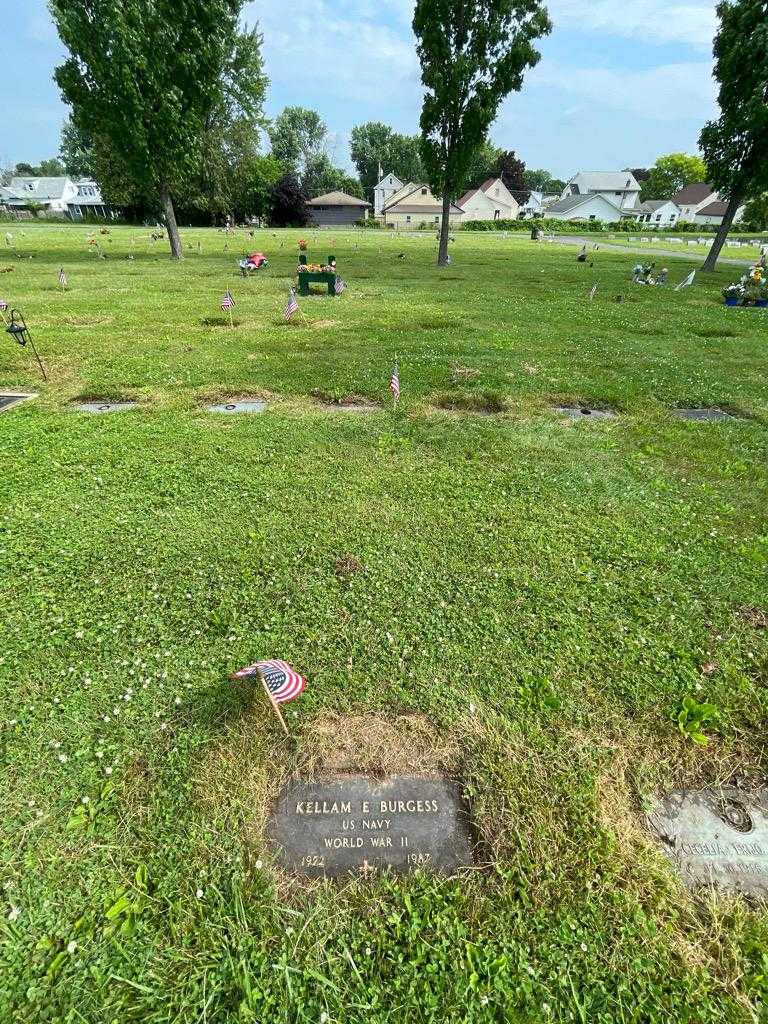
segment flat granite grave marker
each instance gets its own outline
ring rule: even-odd
[[[381,780],[365,775],[334,775],[321,780],[290,779],[281,790],[268,824],[268,833],[273,844],[278,865],[289,873],[311,877],[340,876],[351,872],[366,877],[387,869],[397,874],[419,869],[448,874],[473,863],[470,821],[457,784],[441,776],[392,776]]]
[[[122,401],[100,400],[88,400],[74,403],[74,406],[77,411],[93,414],[101,414],[105,413],[126,411],[135,408],[138,404],[134,401],[128,400]]]
[[[0,393],[0,411],[6,411],[21,403],[37,397],[37,393]]]
[[[264,411],[267,406],[267,402],[260,400],[249,400],[239,399],[210,405],[206,407],[206,412],[227,414],[242,413],[259,413]]]
[[[768,896],[768,790],[749,792],[733,787],[698,791],[677,790],[656,802],[647,816],[648,824],[667,855],[676,866],[688,888],[711,884],[721,889],[738,891],[753,896]]]
[[[555,406],[555,411],[562,415],[576,419],[587,418],[592,418],[596,419],[603,418],[616,418],[617,414],[613,410],[601,408],[592,408],[584,406]]]
[[[689,420],[698,421],[727,421],[736,418],[718,407],[707,408],[679,408],[673,410],[678,417]]]

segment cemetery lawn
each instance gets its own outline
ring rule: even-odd
[[[42,385],[29,352],[0,336],[0,390],[37,390],[39,398],[0,414],[0,705],[2,856],[0,1020],[84,1024],[548,1022],[746,1022],[764,1019],[768,1002],[768,913],[738,897],[687,895],[644,825],[649,796],[678,786],[765,780],[768,700],[768,321],[764,310],[724,308],[719,289],[738,275],[728,266],[681,292],[630,285],[632,256],[598,251],[591,269],[570,248],[457,232],[449,269],[434,267],[434,234],[258,232],[253,240],[205,229],[183,231],[188,259],[176,266],[145,229],[115,228],[88,251],[86,227],[16,223],[0,263],[0,296],[24,312],[51,378]],[[334,768],[394,772],[444,767],[463,781],[478,831],[478,867],[453,880],[425,875],[304,885],[273,869],[263,817],[286,775]],[[259,694],[226,674],[261,657],[284,657],[308,678],[307,691],[285,710],[294,737],[286,742]],[[335,254],[349,289],[340,297],[299,300],[308,322],[281,320],[301,233],[310,239],[310,260]],[[685,738],[671,719],[685,695],[720,709],[704,747]],[[212,415],[202,406],[233,395],[267,398],[263,415]],[[97,416],[72,411],[73,399],[135,399],[136,410]],[[671,409],[714,405],[735,414],[727,423],[683,422]],[[235,260],[249,249],[266,251],[270,265],[250,281],[236,275]],[[615,409],[615,419],[563,419],[551,408],[566,403]],[[341,412],[326,404],[352,395],[383,406],[374,413]],[[386,383],[398,356],[403,400],[393,415]],[[226,286],[236,300],[233,329],[218,306]],[[697,263],[671,263],[672,284]]]

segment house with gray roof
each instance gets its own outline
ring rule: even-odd
[[[111,214],[108,206],[102,197],[98,184],[91,179],[74,180],[68,176],[46,177],[18,176],[12,178],[9,185],[0,188],[0,204],[10,212],[23,213],[32,211],[39,212],[44,216],[48,214],[67,216],[74,220],[81,220],[88,215],[107,219]]]
[[[429,186],[424,183],[409,182],[392,197],[382,210],[382,214],[385,225],[401,229],[418,228],[423,225],[439,229],[442,223],[442,199],[434,196]],[[454,227],[461,222],[464,212],[458,205],[451,203],[449,209],[449,224]]]
[[[578,194],[568,195],[547,206],[545,210],[545,217],[567,221],[598,221],[604,223],[614,223],[629,215],[615,203],[599,193],[589,194]]]
[[[561,201],[572,196],[599,195],[627,214],[638,213],[640,204],[640,186],[631,171],[580,171],[569,180],[561,196]]]
[[[336,190],[311,199],[306,203],[312,224],[319,227],[329,227],[352,226],[358,221],[366,219],[371,204],[357,197]]]
[[[675,224],[681,219],[681,212],[676,203],[668,199],[650,200],[641,203],[638,222],[663,227],[670,227]]]

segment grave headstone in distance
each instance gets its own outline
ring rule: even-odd
[[[313,877],[361,874],[366,877],[379,871],[402,873],[418,869],[448,874],[473,863],[471,825],[458,784],[442,776],[393,776],[383,779],[362,775],[335,775],[322,780],[290,779],[282,788],[267,826],[277,864],[288,873]]]

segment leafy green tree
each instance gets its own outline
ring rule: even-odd
[[[763,231],[768,230],[768,191],[764,191],[751,199],[746,205],[744,212],[743,221],[752,231]]]
[[[284,174],[284,166],[270,154],[264,155],[255,154],[240,161],[233,170],[231,185],[231,209],[236,220],[243,220],[250,216],[264,218],[268,216],[271,208],[273,190]]]
[[[172,256],[178,260],[182,254],[172,194],[185,186],[198,168],[208,116],[221,101],[224,75],[244,0],[206,0],[205,4],[174,0],[49,0],[49,7],[70,57],[56,69],[55,78],[80,130],[103,140],[111,148],[137,191],[158,194],[165,214]]]
[[[16,175],[22,176],[39,177],[56,177],[61,176],[67,173],[64,165],[59,158],[50,158],[42,160],[39,164],[35,165],[26,162],[22,162],[16,165],[15,170]]]
[[[290,171],[283,174],[272,190],[270,198],[270,212],[269,217],[271,225],[280,227],[291,226],[304,227],[308,222],[309,218],[306,203],[306,198],[298,178],[295,173]]]
[[[291,171],[302,176],[311,162],[322,152],[327,136],[327,126],[316,111],[296,106],[288,106],[282,111],[269,126],[268,131],[273,156]]]
[[[530,195],[530,189],[526,188],[525,177],[525,163],[515,156],[514,150],[500,153],[494,168],[494,174],[500,177],[519,204],[523,205],[528,199]]]
[[[490,177],[497,175],[497,164],[503,152],[486,138],[473,153],[470,159],[464,179],[466,187],[477,187]]]
[[[421,152],[430,186],[444,201],[437,265],[447,265],[450,203],[461,191],[473,155],[482,145],[504,97],[521,87],[525,70],[538,62],[539,54],[532,45],[533,41],[551,30],[551,22],[540,0],[417,0],[413,22],[425,93],[420,121],[422,139]]]
[[[708,179],[728,201],[726,211],[703,267],[704,271],[713,269],[738,209],[745,199],[768,189],[768,17],[765,0],[724,0],[717,7],[720,24],[714,43],[714,77],[720,84],[718,96],[721,117],[706,124],[700,135],[699,142],[709,172]]]
[[[641,183],[641,200],[669,199],[687,185],[707,181],[707,167],[700,156],[681,153],[672,153],[658,158],[648,173],[648,177]]]
[[[232,46],[223,70],[220,99],[207,115],[198,170],[187,198],[194,206],[207,212],[213,222],[226,213],[234,213],[236,182],[242,182],[241,165],[251,165],[259,153],[260,131],[266,124],[263,107],[268,81],[264,68],[261,48],[263,40],[256,27],[241,30],[232,38]]]
[[[61,130],[60,149],[60,158],[65,168],[66,173],[74,177],[93,177],[95,173],[95,164],[94,141],[90,133],[79,128],[75,123],[70,115],[64,123]]]
[[[392,173],[404,182],[412,181],[421,182],[425,176],[419,150],[420,141],[418,136],[408,136],[397,133],[381,122],[367,122],[352,128],[350,140],[350,149],[353,162],[356,166],[364,197],[370,199],[373,188],[380,180],[379,167],[384,174]]]
[[[312,197],[336,190],[362,198],[363,190],[360,182],[342,169],[335,167],[326,153],[322,152],[309,161],[302,179],[302,190],[307,196]]]

